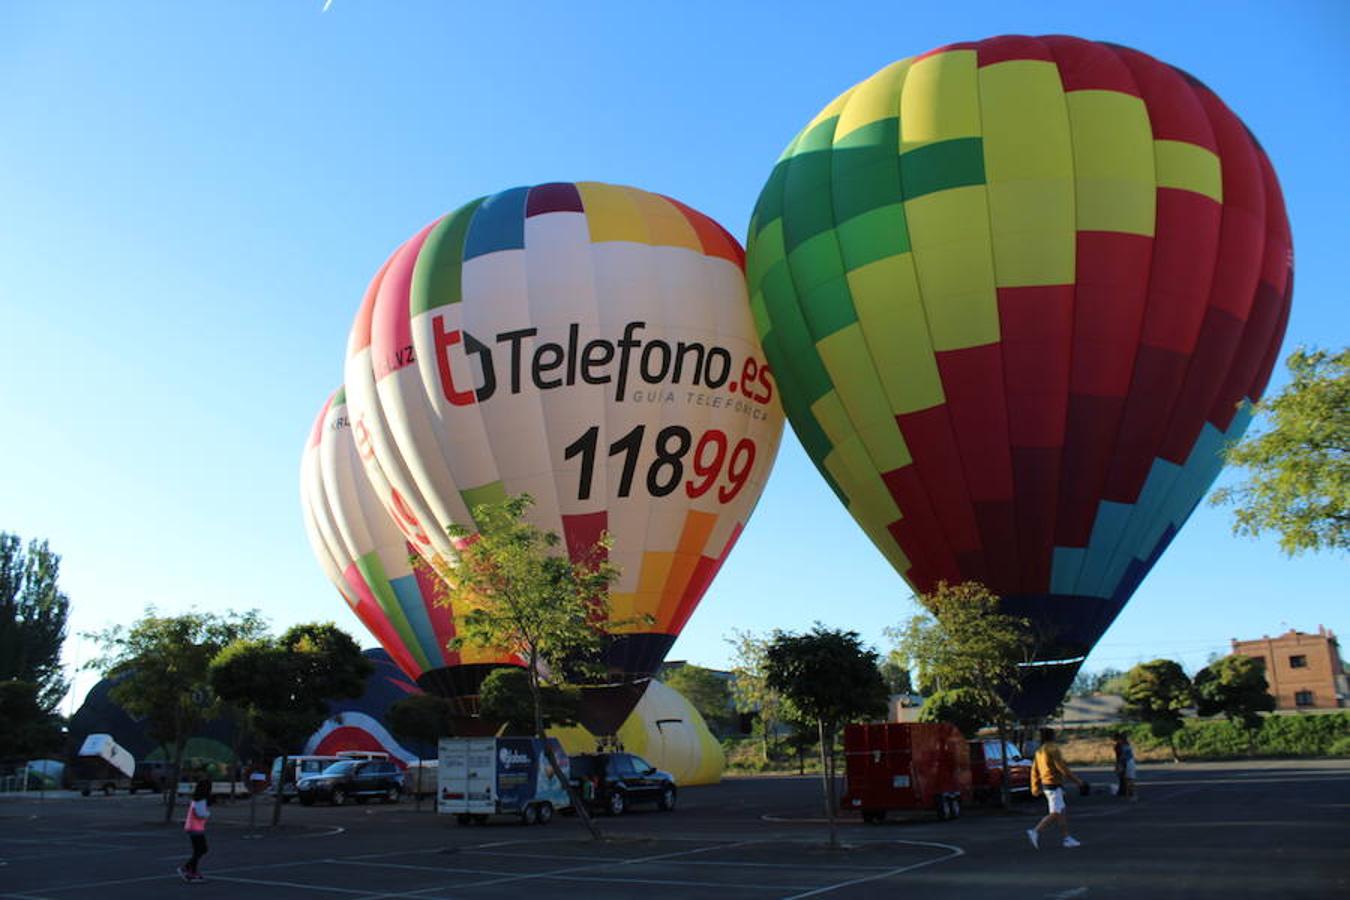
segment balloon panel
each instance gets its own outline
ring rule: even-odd
[[[1006,37],[950,46],[890,65],[830,103],[787,147],[761,193],[750,227],[747,262],[753,314],[794,428],[819,469],[879,549],[918,592],[942,581],[980,580],[1055,637],[1050,655],[1082,656],[1105,630],[1204,494],[1221,467],[1219,448],[1243,433],[1275,361],[1292,293],[1292,251],[1283,202],[1270,162],[1242,124],[1212,92],[1190,76],[1133,50],[1065,37]]]
[[[351,336],[347,374],[373,382],[374,389],[349,399],[356,416],[372,431],[373,458],[403,494],[418,501],[429,533],[471,521],[471,508],[525,491],[535,498],[531,521],[562,536],[573,559],[586,557],[606,529],[615,538],[610,557],[623,571],[611,598],[615,620],[650,615],[654,623],[629,626],[611,649],[612,667],[630,676],[653,673],[739,537],[776,455],[783,420],[774,382],[762,355],[746,303],[741,248],[718,224],[673,200],[630,188],[582,182],[512,189],[471,203],[425,228],[396,252],[377,278]]]

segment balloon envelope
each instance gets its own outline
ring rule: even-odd
[[[1041,639],[1040,659],[1064,663],[1039,670],[1015,704],[1024,715],[1044,714],[1057,703],[1082,658],[1113,620],[1216,477],[1222,447],[1242,434],[1269,375],[1288,319],[1293,256],[1282,196],[1269,160],[1243,125],[1209,89],[1183,72],[1130,49],[1065,37],[1004,37],[943,48],[890,65],[834,100],[790,143],[762,190],[750,227],[748,266],[752,310],[793,427],[818,468],[878,548],[918,592],[941,582],[980,581],[1002,596],[1006,610],[1031,618]]]
[[[472,202],[426,227],[396,251],[373,281],[351,332],[346,373],[358,438],[401,501],[406,531],[427,537],[416,546],[430,558],[455,559],[445,530],[454,523],[472,527],[471,509],[522,492],[535,497],[531,521],[562,536],[573,559],[589,558],[604,531],[615,541],[608,555],[623,573],[611,596],[615,620],[652,619],[613,630],[606,657],[614,682],[631,682],[652,675],[737,541],[775,458],[784,420],[746,302],[742,249],[713,220],[668,198],[631,188],[594,183],[557,183],[509,190]],[[612,733],[641,693],[625,689],[604,730]]]
[[[312,546],[322,566],[366,627],[404,672],[426,690],[454,698],[473,697],[486,674],[499,665],[519,665],[519,661],[507,653],[476,648],[449,649],[457,630],[450,609],[438,603],[438,576],[428,567],[413,568],[411,546],[377,496],[363,468],[352,434],[344,390],[339,389],[324,406],[302,459],[302,503]]]

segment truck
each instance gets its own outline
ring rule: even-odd
[[[443,738],[438,741],[437,813],[456,816],[458,824],[486,823],[491,815],[515,815],[524,824],[548,824],[555,812],[571,808],[564,780],[570,777],[569,759],[556,738],[548,738],[561,770],[561,778],[549,763],[543,739],[527,737],[471,737],[467,738]]]
[[[945,723],[875,723],[847,725],[844,732],[845,790],[840,802],[843,809],[860,812],[865,823],[881,823],[890,811],[932,811],[945,820],[960,817],[962,804],[971,800],[972,784],[967,740],[955,726]]]
[[[88,734],[78,752],[75,760],[73,786],[86,797],[96,790],[110,796],[115,790],[130,790],[136,767],[136,761],[130,752],[116,743],[110,734],[103,733]]]

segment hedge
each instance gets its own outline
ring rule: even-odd
[[[1192,758],[1244,757],[1250,751],[1261,756],[1291,757],[1336,755],[1350,752],[1350,712],[1338,713],[1294,716],[1280,715],[1265,716],[1250,749],[1247,734],[1225,719],[1188,720],[1185,727],[1175,734],[1175,744],[1181,756]],[[1152,736],[1147,725],[1127,726],[1133,743],[1142,748],[1166,746],[1166,741]]]

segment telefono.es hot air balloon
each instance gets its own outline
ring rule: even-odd
[[[1220,448],[1242,434],[1272,369],[1288,316],[1292,289],[1292,244],[1279,184],[1262,148],[1216,94],[1187,74],[1131,49],[1067,37],[1013,37],[953,45],[888,66],[829,103],[788,146],[763,188],[750,226],[748,268],[753,314],[792,425],[815,464],[878,548],[916,591],[974,579],[1001,595],[1005,610],[1030,618],[1042,642],[1039,661],[1014,705],[1022,715],[1043,715],[1055,706],[1081,662],[1167,546],[1221,469]]]
[[[315,423],[301,461],[302,510],[311,546],[322,567],[357,616],[404,673],[424,689],[454,699],[474,698],[483,678],[495,667],[521,663],[508,653],[472,647],[449,648],[457,630],[450,608],[438,604],[437,576],[429,566],[413,567],[411,545],[379,498],[364,469],[352,434],[344,390],[340,389],[326,402]],[[472,704],[459,707],[465,715],[473,711]]]
[[[348,400],[361,456],[381,474],[385,499],[414,545],[439,567],[453,567],[456,549],[446,535],[451,524],[472,527],[471,509],[525,492],[537,501],[528,516],[539,527],[559,533],[573,559],[591,558],[602,532],[613,537],[609,558],[623,573],[610,596],[614,621],[651,617],[651,622],[610,629],[606,661],[615,691],[590,691],[585,722],[593,732],[611,735],[627,715],[737,541],[774,462],[784,422],[774,383],[759,346],[745,293],[743,250],[735,239],[703,214],[658,194],[599,183],[554,183],[508,190],[471,202],[418,232],[392,255],[371,284],[351,332],[346,370]]]

